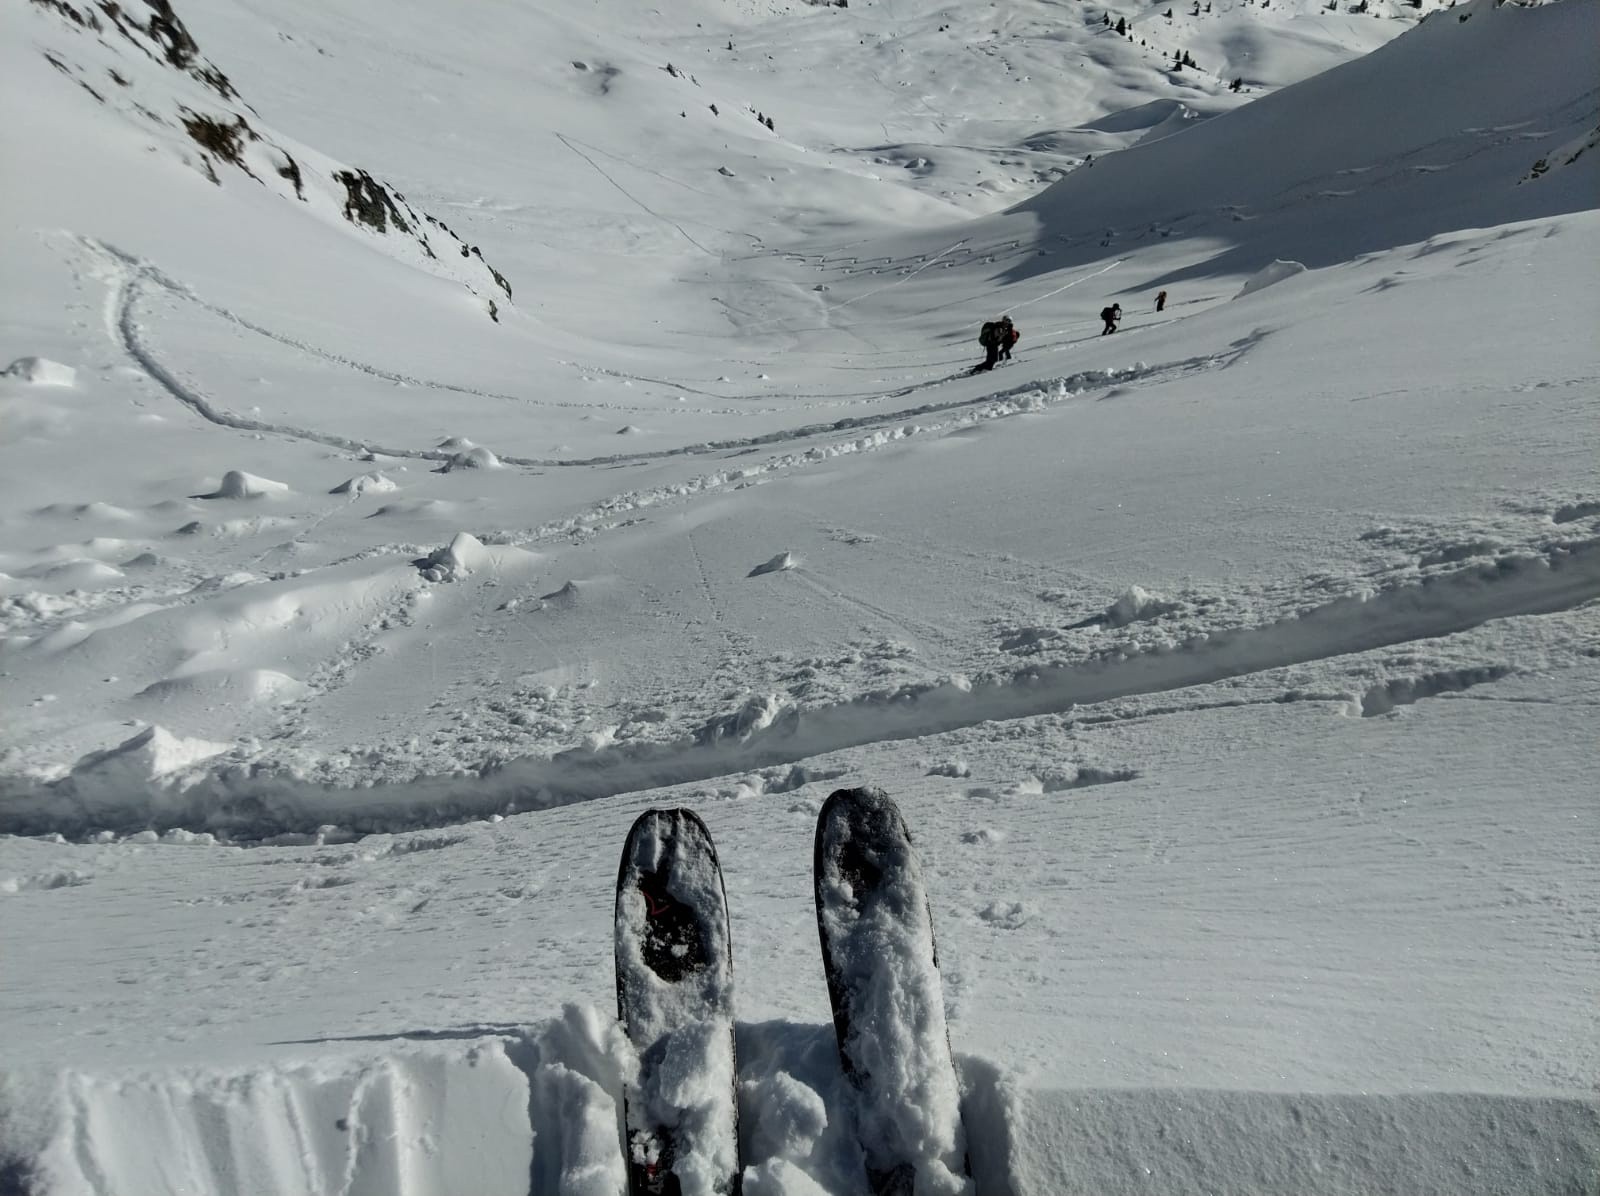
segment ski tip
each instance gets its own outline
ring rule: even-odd
[[[634,826],[659,820],[672,822],[683,821],[702,827],[705,823],[696,812],[686,807],[667,808],[663,807],[652,807],[640,813],[634,822]]]
[[[828,811],[842,807],[857,808],[876,808],[886,805],[893,806],[893,802],[885,790],[877,786],[864,786],[834,790],[823,805],[822,816],[826,816]]]
[[[827,798],[818,816],[818,828],[843,820],[857,824],[886,819],[903,823],[898,807],[885,790],[875,785],[836,790]]]
[[[897,842],[910,851],[912,841],[909,829],[897,805],[882,788],[874,786],[835,790],[825,802],[818,816],[814,845],[814,871],[821,886],[823,876],[833,869],[842,853],[848,853],[847,843],[889,845]]]
[[[715,867],[720,867],[715,843],[707,826],[697,813],[687,808],[651,808],[640,814],[634,821],[624,842],[618,872],[619,890],[631,867],[637,867],[641,858],[676,843],[677,849],[704,854]],[[653,843],[661,847],[647,846]]]
[[[628,836],[629,843],[644,833],[673,836],[687,834],[712,842],[709,830],[701,817],[691,809],[680,807],[676,808],[650,808],[639,815],[632,824]]]

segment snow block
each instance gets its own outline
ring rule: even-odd
[[[66,1074],[58,1084],[54,1137],[33,1163],[43,1192],[110,1191],[147,1194],[249,1192],[264,1196],[294,1196],[325,1191],[410,1193],[421,1196],[473,1193],[477,1196],[526,1196],[534,1136],[529,1125],[529,1084],[498,1041],[418,1048],[394,1048],[382,1058],[327,1058],[304,1064],[265,1064],[243,1071],[173,1070],[115,1075]]]

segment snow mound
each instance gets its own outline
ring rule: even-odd
[[[781,696],[775,694],[748,696],[737,711],[714,717],[697,729],[694,737],[697,744],[707,746],[725,742],[743,742],[772,726],[789,707]]]
[[[225,473],[218,488],[212,492],[193,496],[204,499],[246,500],[287,493],[290,487],[285,483],[261,477],[243,471],[231,470]]]
[[[480,570],[501,568],[514,564],[530,562],[536,558],[536,554],[510,546],[488,547],[470,533],[460,532],[445,546],[415,562],[425,580],[437,582],[446,582],[458,580]]]
[[[765,562],[754,567],[747,576],[754,577],[775,572],[791,570],[795,568],[800,564],[800,560],[789,549],[779,553]]]
[[[126,804],[129,792],[147,790],[152,782],[166,783],[175,780],[180,773],[230,750],[232,745],[195,738],[181,738],[157,725],[151,725],[115,747],[84,756],[71,769],[71,780],[74,793],[87,803],[101,802],[119,807]]]
[[[454,581],[469,575],[477,568],[490,562],[489,552],[480,541],[469,533],[461,532],[452,539],[449,544],[435,551],[418,563],[422,574],[428,581],[439,582]]]
[[[91,882],[94,875],[75,869],[44,872],[26,876],[14,876],[0,877],[0,895],[14,895],[22,892],[37,891],[50,891],[63,888],[80,886]]]
[[[68,561],[37,566],[21,571],[18,576],[78,587],[88,586],[97,582],[114,580],[124,576],[121,570],[104,562],[86,559],[76,559]]]
[[[148,686],[137,694],[136,698],[165,703],[197,698],[219,701],[241,702],[253,705],[288,703],[305,695],[309,691],[303,683],[285,673],[270,669],[254,668],[238,670],[211,670],[186,676],[163,679]]]
[[[435,499],[408,499],[382,504],[368,518],[388,517],[406,517],[447,518],[455,509],[457,504],[447,500]]]
[[[330,494],[345,494],[355,497],[369,493],[385,493],[399,490],[399,484],[382,472],[369,472],[348,479],[330,490]]]
[[[541,602],[561,608],[569,609],[577,605],[582,595],[582,590],[576,580],[569,580],[558,589],[541,597]]]
[[[1173,609],[1172,605],[1138,586],[1134,585],[1121,595],[1105,612],[1104,621],[1111,626],[1120,627],[1136,622],[1153,619]]]
[[[73,367],[42,357],[28,356],[14,360],[3,372],[3,376],[17,379],[33,385],[46,386],[71,387],[75,385],[76,372]]]
[[[124,508],[101,501],[82,503],[52,503],[38,509],[34,514],[45,517],[81,519],[97,519],[122,522],[131,521],[137,518],[134,513]]]
[[[1247,280],[1235,297],[1241,298],[1308,270],[1305,265],[1296,261],[1276,260],[1259,270]]]
[[[462,469],[497,469],[502,467],[500,460],[492,451],[481,446],[475,446],[453,454],[445,463],[440,471],[446,473]]]

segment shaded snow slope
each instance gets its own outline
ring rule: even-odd
[[[1584,2],[1525,8],[1475,2],[1431,15],[1421,26],[1373,52],[1171,139],[1105,160],[1020,205],[1038,218],[1043,235],[1100,233],[1124,248],[1129,238],[1213,235],[1240,248],[1206,264],[1208,273],[1256,266],[1281,256],[1319,267],[1437,234],[1589,208],[1600,185],[1600,166],[1590,157],[1586,170],[1528,183],[1532,164],[1600,122],[1590,53],[1560,51],[1600,42],[1600,8]],[[1037,272],[1033,267],[1015,267],[1013,278]]]

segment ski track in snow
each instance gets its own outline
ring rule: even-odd
[[[280,435],[361,454],[431,461],[449,461],[453,452],[437,449],[398,448],[241,416],[221,408],[159,360],[142,335],[135,313],[143,284],[147,283],[269,338],[367,374],[412,386],[524,402],[512,396],[402,375],[318,350],[270,331],[203,300],[153,266],[89,238],[79,240],[112,267],[107,278],[106,321],[108,332],[141,369],[179,402],[213,424],[242,431]],[[1080,397],[1085,391],[1113,385],[1156,384],[1186,375],[1233,366],[1267,334],[1259,333],[1215,354],[1152,366],[1143,365],[1038,380],[979,396],[924,404],[888,412],[797,426],[751,437],[720,439],[669,449],[581,458],[532,458],[499,454],[501,463],[531,468],[603,466],[751,449],[853,431],[874,429],[937,415],[968,413],[965,420],[990,419],[1039,410],[1048,401]],[[672,494],[697,491],[723,483],[730,475],[717,474],[653,492],[624,494],[596,505],[599,512],[644,505]],[[741,469],[732,475],[735,481],[847,452],[882,446],[870,440],[839,448],[777,458],[759,470]],[[967,376],[964,369],[953,376],[874,393],[880,399],[899,398]],[[952,420],[900,429],[898,437],[948,430]],[[590,371],[628,378],[636,376],[603,370]],[[571,520],[556,526],[556,531],[570,531]],[[576,403],[556,403],[560,406],[585,407]]]
[[[374,788],[341,790],[225,767],[172,789],[161,787],[109,810],[78,799],[71,778],[9,795],[0,833],[31,834],[180,829],[220,833],[242,842],[318,834],[330,824],[355,833],[415,829],[566,804],[792,763],[862,745],[935,735],[983,723],[1061,713],[1080,706],[1192,687],[1268,670],[1460,633],[1492,620],[1556,613],[1600,598],[1600,540],[1587,540],[1394,586],[1366,597],[1344,597],[1285,620],[1199,637],[1176,648],[1026,668],[1012,674],[918,685],[862,695],[833,705],[797,709],[770,697],[733,716],[717,718],[688,739],[662,743],[609,744],[509,762],[470,776],[439,776]],[[1356,698],[1361,714],[1377,714],[1432,694],[1454,692],[1496,677],[1492,672],[1465,670],[1387,684]]]

